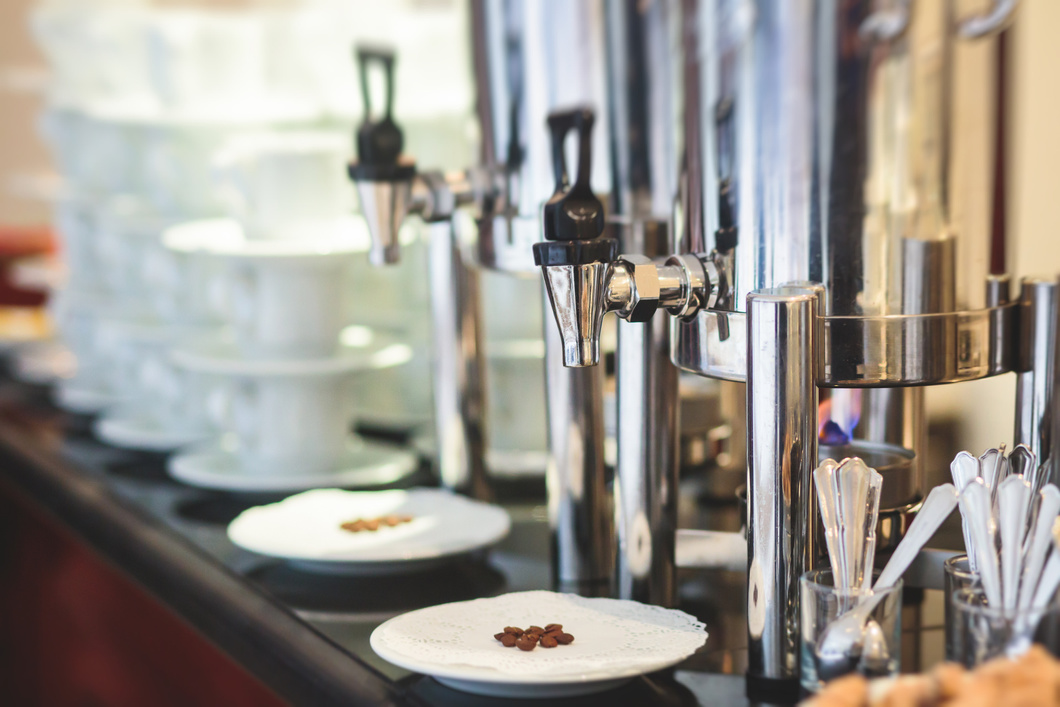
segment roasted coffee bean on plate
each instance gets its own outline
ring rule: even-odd
[[[394,527],[401,524],[411,522],[414,517],[407,515],[387,515],[387,516],[365,519],[358,519],[341,523],[340,528],[349,532],[357,533],[363,531],[376,531],[383,527]]]
[[[541,648],[554,648],[560,645],[570,645],[574,640],[574,636],[568,633],[562,632],[562,624],[552,623],[543,628],[534,624],[525,630],[518,627],[508,626],[500,633],[495,634],[495,639],[501,642],[504,647],[516,647],[524,651],[531,651],[540,644]]]

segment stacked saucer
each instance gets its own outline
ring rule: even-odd
[[[331,188],[340,179],[349,137],[321,131],[287,131],[248,135],[234,141],[217,159],[215,174],[236,217],[192,221],[168,229],[162,241],[172,257],[209,264],[217,271],[211,282],[202,284],[230,331],[177,346],[171,361],[183,372],[208,377],[215,382],[206,407],[211,418],[223,433],[217,440],[183,450],[169,461],[173,477],[196,486],[237,491],[292,491],[324,486],[361,487],[392,483],[412,472],[418,463],[413,453],[363,440],[352,434],[357,378],[408,363],[412,356],[412,347],[369,327],[353,326],[353,264],[365,259],[369,241],[363,220],[347,215],[349,190]]]

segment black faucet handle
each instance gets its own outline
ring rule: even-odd
[[[602,235],[604,228],[604,206],[591,189],[592,155],[592,130],[595,118],[591,109],[582,108],[549,114],[548,121],[551,138],[555,191],[544,207],[544,225],[545,239],[554,241],[594,240]],[[578,158],[577,171],[574,183],[570,183],[564,148],[568,135],[572,130],[576,131],[578,143]]]
[[[379,170],[397,166],[404,146],[403,132],[393,119],[392,115],[394,95],[394,74],[395,56],[393,51],[372,47],[360,46],[354,49],[358,63],[360,84],[364,107],[364,118],[357,131],[358,162],[366,168]],[[383,116],[378,119],[373,119],[368,73],[370,67],[375,62],[382,67],[385,78],[385,91]]]

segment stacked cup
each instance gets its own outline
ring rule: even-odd
[[[408,363],[412,348],[370,327],[354,326],[353,265],[366,259],[369,238],[362,220],[349,215],[352,197],[342,169],[350,146],[346,132],[292,130],[249,133],[233,140],[215,157],[213,179],[232,216],[188,222],[168,229],[162,241],[172,256],[207,263],[217,274],[204,287],[229,328],[226,334],[186,341],[172,355],[179,370],[215,380],[205,408],[224,434],[212,442],[184,450],[169,461],[171,475],[193,485],[235,491],[291,491],[321,486],[370,486],[396,481],[416,469],[416,458],[408,452],[364,441],[351,433],[358,376]]]
[[[186,413],[183,402],[166,398],[195,388],[166,374],[168,346],[191,331],[217,323],[209,314],[180,306],[179,312],[158,310],[155,296],[164,286],[150,266],[165,227],[179,221],[223,213],[221,202],[207,185],[213,151],[233,135],[265,125],[316,122],[326,118],[319,97],[293,94],[270,73],[270,59],[261,50],[269,33],[284,25],[279,15],[173,11],[158,8],[45,4],[33,12],[33,30],[50,64],[52,79],[40,125],[62,175],[62,186],[53,194],[55,219],[64,248],[68,273],[52,307],[57,329],[78,362],[71,376],[57,385],[57,401],[69,410],[86,413],[106,412],[97,428],[103,438],[125,446],[166,449],[202,436],[207,431],[204,421]]]

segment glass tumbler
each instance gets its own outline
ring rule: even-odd
[[[947,627],[953,625],[954,620],[954,594],[959,590],[979,587],[979,575],[971,571],[967,554],[961,554],[948,559],[943,563],[944,575],[944,620]],[[951,640],[952,632],[946,629],[945,634],[945,658],[949,661],[959,661]]]
[[[963,664],[966,668],[973,668],[986,661],[1003,656],[1014,658],[1026,652],[1033,643],[1042,644],[1052,655],[1060,655],[1060,604],[1052,603],[1048,606],[1024,609],[1005,609],[988,606],[982,587],[973,586],[953,591],[952,600],[953,609],[952,620],[948,617],[946,628],[947,658]]]
[[[828,681],[846,674],[857,672],[869,677],[887,677],[897,675],[900,666],[902,582],[898,581],[893,587],[877,592],[870,589],[841,592],[835,588],[831,570],[821,569],[805,572],[800,581],[801,619],[801,660],[800,679],[802,688],[815,693]],[[857,608],[857,613],[848,613]]]

